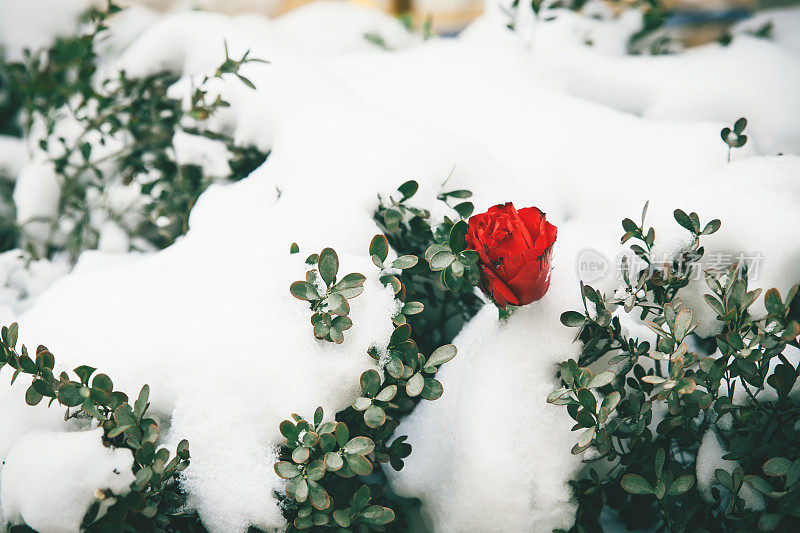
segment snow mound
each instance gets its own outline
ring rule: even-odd
[[[574,520],[575,505],[567,482],[578,468],[580,458],[570,453],[578,435],[570,431],[573,422],[564,410],[546,404],[546,396],[559,386],[556,379],[557,363],[578,354],[578,346],[571,343],[574,332],[560,324],[559,317],[564,308],[578,304],[573,277],[555,268],[547,297],[532,305],[518,309],[506,323],[498,322],[497,309],[487,304],[466,326],[454,342],[459,348],[459,355],[436,375],[444,387],[444,396],[435,402],[423,402],[399,426],[397,434],[408,435],[413,450],[402,470],[389,473],[393,488],[402,496],[421,498],[422,514],[427,525],[437,532],[549,531],[555,528],[569,528]]]
[[[72,533],[79,530],[84,515],[91,504],[96,500],[95,491],[107,489],[117,496],[125,496],[135,479],[132,472],[133,458],[131,450],[107,448],[102,444],[102,428],[89,431],[67,432],[36,430],[26,433],[9,452],[2,473],[1,497],[5,520],[10,524],[18,525],[24,523],[41,533]]]
[[[372,219],[378,192],[387,194],[409,178],[419,179],[421,205],[435,207],[435,217],[447,212],[435,198],[450,173],[449,188],[474,188],[484,203],[497,203],[513,191],[502,166],[476,144],[439,130],[391,117],[362,105],[345,90],[319,83],[325,78],[300,69],[275,67],[257,72],[252,81],[277,97],[232,99],[231,117],[250,117],[242,122],[245,136],[252,121],[274,116],[272,154],[251,176],[236,184],[212,186],[201,196],[191,215],[189,233],[169,248],[152,255],[128,255],[106,260],[101,252],[84,254],[72,274],[58,281],[20,320],[24,340],[47,343],[61,368],[89,364],[112,376],[118,390],[137,391],[145,382],[150,385],[153,414],[172,424],[167,442],[171,448],[182,438],[189,439],[193,462],[183,481],[191,502],[210,531],[244,531],[250,524],[265,530],[285,525],[272,493],[283,485],[272,470],[275,447],[282,441],[277,424],[294,412],[310,416],[319,404],[331,415],[349,405],[359,395],[358,376],[376,363],[365,353],[370,344],[385,345],[393,328],[390,319],[395,309],[392,293],[377,281],[378,272],[366,253],[371,238],[379,231]],[[289,284],[305,275],[304,257],[328,245],[337,249],[342,273],[361,272],[367,276],[365,293],[352,301],[353,328],[345,333],[345,343],[337,346],[313,339],[308,305],[289,296]],[[302,253],[289,255],[290,243],[298,242]],[[24,410],[24,403],[10,408]]]

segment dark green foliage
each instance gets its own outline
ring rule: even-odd
[[[290,287],[290,293],[297,299],[308,301],[312,312],[311,323],[313,327],[313,333],[316,338],[340,344],[344,341],[343,332],[352,327],[352,322],[348,315],[350,311],[349,301],[362,293],[364,289],[365,276],[359,273],[352,273],[344,276],[337,282],[339,262],[336,252],[331,248],[324,248],[320,254],[312,254],[307,258],[306,263],[317,267],[306,271],[306,280],[293,282]],[[292,248],[300,252],[295,242]],[[321,291],[324,285],[325,291]]]
[[[88,96],[92,93],[91,80],[97,69],[96,64],[97,56],[93,47],[97,38],[107,32],[106,19],[120,11],[120,7],[109,1],[105,9],[91,8],[82,18],[92,25],[92,30],[81,35],[57,38],[50,47],[34,51],[24,50],[25,57],[22,62],[7,63],[0,60],[0,134],[20,135],[30,130],[36,115],[46,120],[47,132],[51,133],[55,125],[55,118],[52,112],[67,105],[77,95]]]
[[[375,214],[375,220],[382,228],[389,245],[399,254],[411,255],[427,259],[407,268],[397,278],[401,282],[403,299],[420,303],[426,312],[406,317],[423,351],[430,351],[441,345],[450,342],[467,321],[479,310],[483,303],[470,289],[478,283],[478,276],[475,253],[464,250],[466,246],[463,240],[463,220],[471,215],[474,206],[469,202],[462,200],[471,196],[471,192],[462,190],[446,192],[439,195],[439,199],[451,205],[459,215],[461,220],[454,221],[447,219],[434,229],[430,224],[430,212],[414,207],[408,203],[417,191],[418,184],[412,180],[405,183],[398,188],[399,198],[392,196],[382,201]],[[451,232],[458,225],[452,240],[459,252],[451,249]],[[433,264],[434,255],[439,255]]]
[[[246,176],[266,159],[266,154],[251,146],[237,147],[230,135],[206,129],[204,121],[218,109],[229,105],[219,97],[207,102],[206,78],[192,91],[190,109],[184,109],[180,100],[166,97],[167,90],[179,77],[173,72],[160,72],[139,78],[131,77],[121,71],[111,78],[97,81],[92,79],[98,60],[93,47],[107,30],[106,19],[120,10],[112,2],[103,10],[93,9],[88,16],[94,30],[84,35],[57,40],[51,47],[28,54],[24,62],[0,64],[0,79],[6,80],[12,90],[6,92],[6,102],[18,102],[19,119],[27,136],[41,131],[32,129],[34,123],[43,125],[43,137],[32,140],[48,153],[62,187],[57,218],[43,221],[51,224],[50,235],[46,243],[27,242],[24,225],[12,238],[36,256],[66,249],[74,259],[82,250],[97,247],[100,229],[94,221],[99,213],[116,223],[133,239],[133,248],[164,248],[187,231],[189,214],[200,194],[218,178],[207,175],[200,166],[190,163],[180,164],[176,161],[174,137],[179,132],[223,143],[229,153],[230,174],[222,180],[235,181]],[[252,88],[253,84],[238,71],[242,64],[261,61],[250,57],[248,51],[239,61],[229,57],[226,46],[224,61],[213,77],[233,75]],[[110,187],[132,188],[137,199],[130,207],[116,207],[109,204],[106,194]],[[81,131],[73,138],[67,139],[59,135],[56,126],[63,120],[75,120]],[[13,219],[4,218],[6,227],[13,225]]]
[[[788,395],[800,372],[783,354],[788,345],[797,347],[800,331],[795,310],[798,286],[793,287],[784,300],[775,288],[763,294],[767,315],[755,318],[749,309],[761,295],[761,289],[748,290],[746,268],[735,264],[723,275],[704,272],[711,293],[703,296],[722,326],[722,332],[708,343],[695,338],[693,313],[681,301],[679,292],[694,274],[704,251],[699,239],[720,229],[718,219],[702,226],[696,213],[674,212],[675,221],[692,234],[692,242],[670,265],[655,265],[651,254],[656,232],[644,226],[645,207],[641,225],[625,218],[623,242],[638,240],[630,249],[648,266],[637,271],[622,262],[624,287],[611,298],[583,284],[584,312],[568,311],[560,317],[565,326],[576,327],[583,346],[580,358],[562,363],[560,375],[563,386],[548,396],[548,402],[565,406],[576,423],[573,430],[580,432],[573,453],[580,454],[591,447],[596,453],[588,461],[608,464],[571,483],[581,505],[573,531],[599,531],[598,518],[604,506],[613,509],[627,526],[662,531],[793,531],[800,526],[800,433],[797,423],[800,405]],[[723,458],[740,462],[733,475],[718,469],[710,503],[701,497],[694,478],[696,457],[703,434],[714,430],[729,452]],[[618,317],[611,315],[621,307],[627,313],[636,311],[658,338],[655,346],[623,334]],[[760,512],[745,510],[740,491],[744,483],[763,494],[767,508]],[[654,404],[663,404],[664,418],[652,429]],[[745,390],[748,401],[732,402],[737,386]],[[596,375],[587,366],[611,368]],[[731,425],[717,423],[723,415],[731,417]],[[777,400],[770,400],[765,391],[773,392]]]
[[[608,0],[606,3],[612,6],[617,13],[628,10],[639,10],[642,15],[642,27],[628,38],[627,52],[632,55],[646,54],[655,55],[661,55],[671,53],[673,46],[673,41],[663,30],[670,12],[667,2],[663,0]],[[530,7],[538,20],[542,22],[547,22],[554,19],[558,10],[565,9],[581,12],[588,0],[556,0],[546,3],[541,0],[530,0]],[[521,4],[519,0],[513,0],[508,8],[501,7],[508,18],[507,28],[512,31],[517,31],[516,22],[517,14]],[[589,39],[584,42],[591,47],[593,41]]]
[[[728,146],[728,162],[730,162],[732,149],[736,148],[740,148],[746,144],[748,137],[743,132],[747,125],[747,119],[743,117],[736,121],[732,129],[728,127],[723,128],[720,133],[721,138]]]
[[[104,374],[97,373],[95,368],[83,366],[74,369],[74,377],[63,371],[55,377],[55,358],[44,345],[37,348],[35,355],[29,354],[25,344],[17,351],[18,325],[14,323],[0,330],[0,371],[5,365],[13,369],[12,383],[22,375],[30,375],[31,383],[24,396],[28,405],[37,405],[47,397],[49,404],[57,402],[66,408],[65,418],[94,418],[103,429],[103,441],[106,446],[130,449],[134,457],[133,472],[136,479],[129,494],[121,498],[107,491],[98,490],[95,495],[96,500],[89,508],[83,522],[83,528],[88,531],[108,532],[117,531],[201,531],[196,515],[183,513],[185,498],[178,486],[177,476],[189,466],[189,444],[185,440],[180,442],[173,458],[167,448],[158,448],[159,428],[156,420],[147,416],[150,388],[145,384],[132,404],[125,393],[115,390],[111,378]],[[102,502],[111,498],[113,502],[105,514],[98,518],[98,512]]]

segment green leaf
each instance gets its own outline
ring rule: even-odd
[[[613,381],[615,377],[615,373],[612,371],[606,371],[602,373],[594,376],[593,376],[587,387],[591,389],[594,388],[598,388],[607,385]]]
[[[719,219],[715,219],[706,224],[700,235],[709,235],[714,233],[720,229],[721,225],[721,221]]]
[[[336,422],[328,422],[319,426],[319,441],[318,445],[323,454],[333,450],[336,448],[336,440],[332,433],[336,426]]]
[[[391,231],[397,230],[402,219],[402,214],[396,210],[392,209],[387,209],[384,213],[384,221],[387,228]]]
[[[92,387],[103,391],[110,395],[113,390],[113,384],[111,379],[107,375],[103,374],[96,374],[92,381]]]
[[[431,377],[424,377],[424,385],[422,390],[420,394],[422,398],[431,401],[435,400],[441,397],[443,393],[443,387],[441,383],[436,379]]]
[[[108,433],[108,437],[113,439],[122,434],[127,430],[133,426],[127,425],[123,425],[125,426],[117,426]]]
[[[765,479],[759,476],[753,475],[748,475],[744,477],[744,481],[751,486],[760,492],[764,494],[768,494],[774,491],[774,489],[770,483]]]
[[[352,404],[353,409],[357,411],[365,411],[368,407],[372,405],[372,399],[364,397],[358,397]]]
[[[350,431],[347,426],[344,422],[338,422],[336,425],[336,429],[332,432],[336,438],[336,443],[340,446],[344,446],[347,442],[350,437]]]
[[[344,452],[348,454],[367,455],[373,451],[375,446],[373,441],[370,438],[362,436],[358,436],[349,440],[343,447]]]
[[[91,144],[87,142],[85,142],[80,145],[80,151],[82,156],[85,161],[87,161],[90,159],[92,148]]]
[[[640,475],[628,473],[624,475],[621,481],[621,485],[623,489],[632,494],[654,494],[654,488]]]
[[[134,415],[137,419],[141,420],[146,411],[148,406],[149,396],[150,390],[149,385],[145,384],[140,391],[139,395],[137,399],[134,403],[134,410],[133,408]]]
[[[395,346],[409,339],[411,335],[411,326],[407,324],[403,324],[395,328],[390,338],[390,345]]]
[[[84,365],[78,367],[73,370],[79,378],[83,384],[88,384],[89,379],[92,374],[96,369],[89,366]]]
[[[32,384],[26,391],[25,396],[25,400],[28,405],[34,406],[41,402],[43,396],[36,389]]]
[[[677,496],[684,493],[688,492],[692,488],[694,484],[694,476],[687,474],[679,477],[668,486],[666,493],[669,496]]]
[[[331,501],[330,497],[325,489],[318,483],[309,479],[307,482],[309,490],[309,500],[314,508],[321,510],[327,509],[330,505]]]
[[[621,399],[621,394],[615,390],[610,393],[604,397],[602,401],[601,406],[607,409],[609,413],[613,412],[619,403]]]
[[[351,523],[349,515],[349,508],[335,510],[332,515],[334,520],[340,527],[344,528],[348,528]]]
[[[777,477],[783,476],[787,474],[793,463],[788,459],[781,457],[775,457],[766,461],[763,466],[764,473],[768,475],[768,476]]]
[[[306,479],[299,475],[290,479],[289,480],[286,485],[286,493],[288,496],[293,498],[300,503],[306,502],[309,492],[309,488]]]
[[[722,303],[718,299],[713,296],[709,294],[704,294],[703,297],[707,304],[715,311],[718,316],[724,316],[725,312]]]
[[[395,294],[397,294],[401,291],[402,287],[402,283],[400,281],[396,276],[392,275],[387,275],[380,278],[381,283],[385,286],[390,286]]]
[[[466,236],[468,231],[468,224],[464,220],[460,220],[455,223],[451,229],[449,236],[449,242],[451,250],[456,255],[467,248]]]
[[[430,267],[432,271],[439,271],[443,270],[449,266],[455,259],[454,255],[448,251],[440,251],[433,255],[429,261]]]
[[[331,471],[337,471],[344,465],[343,460],[340,454],[336,452],[331,451],[331,452],[326,453],[324,460],[326,468]]]
[[[406,386],[406,394],[410,397],[414,397],[420,394],[424,386],[424,378],[421,373],[417,372],[407,381]]]
[[[330,293],[327,298],[327,304],[328,310],[332,313],[342,316],[346,316],[350,311],[350,306],[347,300],[341,294],[335,293]]]
[[[385,423],[386,419],[386,415],[383,409],[380,406],[374,405],[369,406],[364,413],[364,420],[367,426],[371,428],[375,428],[379,427]]]
[[[560,320],[562,324],[568,327],[579,327],[583,325],[585,321],[585,316],[579,312],[573,311],[568,311],[561,314]]]
[[[274,470],[278,476],[284,479],[290,479],[301,474],[300,469],[295,465],[287,461],[280,461],[274,464]]]
[[[4,326],[3,330],[5,334],[5,341],[7,345],[11,348],[15,348],[18,338],[18,332],[19,328],[18,323],[15,322],[6,328]]]
[[[382,390],[376,395],[375,399],[381,401],[389,401],[393,399],[396,394],[397,390],[397,385],[389,385]]]
[[[578,447],[583,448],[587,447],[591,442],[595,435],[596,429],[595,427],[591,427],[583,431],[580,436],[577,443]]]
[[[315,286],[312,284],[305,281],[296,281],[290,285],[290,293],[296,298],[307,301],[321,300],[321,298]]]
[[[412,302],[405,303],[402,309],[402,313],[406,315],[413,315],[418,314],[424,311],[424,305],[419,302],[414,301]]]
[[[742,117],[737,120],[734,125],[733,131],[738,134],[740,134],[743,132],[747,125],[748,120],[744,117]]]
[[[452,344],[448,344],[440,347],[435,350],[427,360],[424,367],[426,371],[452,360],[457,354],[457,350],[456,346]]]
[[[360,517],[367,523],[372,525],[381,526],[390,523],[396,518],[393,510],[389,508],[377,505],[373,505],[365,509]]]
[[[472,196],[472,192],[468,190],[455,190],[443,193],[442,193],[441,197],[447,197],[463,199],[468,198]]]
[[[357,273],[359,272],[354,272],[347,275],[338,281],[335,287],[340,290],[345,289],[354,289],[363,285],[367,278],[362,274]]]
[[[315,460],[308,464],[305,468],[305,475],[306,479],[313,481],[318,481],[324,477],[325,471],[324,461],[320,460]]]
[[[584,388],[580,388],[577,392],[578,400],[583,407],[589,412],[593,414],[596,413],[596,399],[590,390]]]
[[[683,211],[677,208],[674,212],[674,217],[677,222],[683,227],[693,233],[695,232],[694,227],[692,222],[688,215]]]
[[[305,446],[299,446],[293,450],[291,455],[292,461],[299,464],[304,463],[309,459],[310,455],[310,448]]]
[[[730,473],[723,469],[715,469],[715,479],[718,484],[729,490],[733,490],[733,483],[732,478]]]
[[[459,215],[462,219],[466,219],[470,217],[470,216],[474,210],[474,204],[471,202],[462,202],[452,207]]]
[[[337,330],[340,332],[345,331],[352,327],[353,323],[351,319],[346,316],[341,315],[335,316],[332,320],[332,328]]]
[[[85,398],[81,393],[81,387],[71,384],[62,384],[58,389],[58,396],[59,402],[68,407],[74,407],[80,405],[84,402]]]
[[[406,269],[410,268],[414,266],[418,263],[418,258],[414,255],[404,255],[399,257],[392,262],[392,267],[399,269]]]
[[[331,248],[327,247],[320,253],[318,266],[321,277],[327,286],[331,286],[335,280],[339,267],[339,260],[335,251]]]
[[[692,311],[684,308],[677,316],[675,320],[675,327],[673,331],[674,336],[678,342],[681,342],[686,336],[690,329],[693,317]]]
[[[660,480],[665,460],[665,453],[662,448],[658,448],[656,452],[655,461],[654,465],[656,478],[658,480]]]
[[[781,520],[781,516],[777,514],[768,513],[760,516],[757,523],[759,531],[766,532],[770,532],[776,530],[780,524]]]
[[[360,383],[364,396],[371,398],[375,397],[379,393],[381,383],[380,376],[377,371],[371,369],[362,373],[360,379]]]
[[[295,254],[300,252],[299,247],[297,243],[295,242],[293,242],[290,247],[290,254]]]
[[[374,236],[369,246],[369,252],[371,256],[377,256],[380,261],[384,262],[388,256],[389,247],[387,238],[384,235],[380,234]]]
[[[553,403],[566,395],[571,391],[569,389],[562,387],[557,389],[549,394],[546,400],[549,403]]]
[[[372,464],[364,455],[345,453],[344,457],[345,461],[354,474],[364,476],[368,475],[372,473]]]
[[[419,185],[415,180],[409,180],[404,183],[398,187],[398,191],[402,194],[403,197],[401,201],[407,200],[413,196],[417,192]]]
[[[402,362],[399,357],[390,355],[387,361],[385,368],[389,375],[396,379],[400,378],[403,374],[404,371]]]

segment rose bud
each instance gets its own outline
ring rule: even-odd
[[[549,288],[552,248],[556,238],[558,228],[546,221],[545,214],[536,207],[524,208],[516,210],[511,202],[492,207],[485,213],[475,215],[469,218],[466,239],[468,248],[477,252],[480,257],[478,264],[481,274],[481,290],[500,307],[525,305],[541,299]]]

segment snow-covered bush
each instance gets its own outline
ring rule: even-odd
[[[622,243],[632,240],[632,256],[624,256],[619,267],[625,284],[612,294],[605,294],[581,282],[582,311],[567,311],[560,316],[565,326],[578,328],[575,339],[583,343],[580,357],[562,363],[560,373],[563,386],[550,394],[547,402],[566,406],[580,433],[571,453],[582,454],[591,466],[586,476],[572,483],[580,504],[575,528],[580,531],[594,531],[604,506],[612,507],[627,526],[672,531],[790,531],[797,526],[800,515],[800,429],[797,423],[800,407],[797,398],[799,366],[800,306],[797,284],[783,298],[775,287],[763,293],[765,316],[752,309],[763,289],[748,289],[748,271],[758,265],[736,262],[727,269],[702,271],[708,286],[703,302],[713,310],[715,337],[697,337],[693,333],[699,325],[692,310],[681,300],[681,291],[698,272],[705,251],[700,241],[710,237],[722,226],[718,218],[702,225],[697,213],[674,210],[675,221],[692,235],[690,245],[662,265],[653,253],[657,233],[645,225],[646,205],[640,223],[624,218]],[[619,309],[636,314],[656,336],[652,341],[633,336],[623,324]]]
[[[200,195],[211,183],[241,179],[264,161],[266,154],[253,146],[238,146],[228,134],[210,128],[204,123],[217,109],[230,105],[218,95],[209,97],[209,81],[227,75],[238,76],[247,86],[254,87],[239,71],[242,64],[260,61],[245,54],[239,61],[229,57],[226,48],[224,60],[214,74],[198,80],[184,101],[167,93],[180,76],[167,70],[143,76],[129,76],[124,69],[115,72],[97,53],[108,33],[109,20],[121,9],[110,1],[104,9],[91,8],[85,16],[88,28],[78,36],[57,39],[50,47],[26,52],[23,61],[0,63],[0,93],[4,93],[9,124],[21,123],[29,143],[35,143],[32,159],[40,165],[19,179],[15,193],[16,213],[1,212],[5,249],[18,246],[31,252],[34,257],[46,257],[65,250],[74,261],[82,250],[99,248],[116,251],[161,249],[187,231],[189,213]],[[191,153],[201,151],[219,155],[216,163],[199,163]]]
[[[0,13],[26,13],[51,3],[40,17],[0,17],[0,42],[7,47],[0,101],[2,131],[23,138],[0,137],[0,218],[9,221],[7,247],[26,245],[48,257],[37,259],[17,248],[0,255],[0,323],[21,323],[24,343],[47,342],[59,362],[10,348],[0,378],[24,367],[11,386],[0,386],[0,527],[45,533],[121,529],[229,532],[336,529],[391,531],[592,531],[624,524],[678,529],[791,528],[796,525],[796,427],[785,421],[796,412],[796,389],[780,396],[797,372],[796,338],[770,346],[796,318],[799,247],[790,230],[800,225],[798,95],[800,67],[790,23],[775,24],[774,41],[748,36],[671,55],[630,57],[626,44],[642,23],[638,8],[597,20],[598,2],[548,12],[510,32],[490,0],[485,14],[457,38],[412,35],[397,19],[349,2],[316,2],[279,18],[186,11],[159,14],[137,6],[113,15],[97,9],[74,38],[76,20],[51,20],[85,0],[0,0]],[[580,260],[615,256],[619,218],[650,200],[649,228],[626,219],[622,227],[640,248],[628,251],[628,278],[583,280]],[[708,288],[700,275],[685,281],[680,265],[755,249],[767,259]],[[70,222],[55,227],[64,175],[80,176],[68,218],[89,222],[67,248]],[[779,288],[781,311],[772,292],[726,318],[746,273],[749,285]],[[150,389],[148,411],[136,425],[136,397],[112,410],[104,398]],[[26,59],[19,49],[48,42],[34,22],[60,38]],[[644,262],[636,250],[660,265],[636,292]],[[675,334],[692,310],[685,354]],[[554,400],[572,404],[565,409],[546,404],[549,393],[563,387]],[[69,409],[67,421],[49,401],[73,402]],[[726,338],[737,327],[747,349]],[[723,316],[702,297],[713,292]]]
[[[13,370],[12,383],[24,375],[31,376],[31,383],[24,394],[27,405],[36,406],[45,399],[51,404],[56,401],[66,408],[64,420],[75,419],[87,427],[96,425],[102,428],[102,436],[90,432],[85,438],[62,433],[52,434],[50,443],[33,442],[9,452],[2,479],[2,505],[8,521],[25,523],[34,528],[54,529],[50,505],[64,506],[66,497],[75,497],[78,501],[67,507],[74,520],[54,527],[66,530],[84,529],[90,531],[119,531],[125,529],[143,531],[179,528],[184,497],[177,485],[177,477],[189,464],[188,442],[184,440],[178,444],[175,456],[171,458],[168,448],[158,446],[160,432],[157,421],[147,416],[150,390],[145,384],[132,405],[125,393],[114,389],[111,378],[86,365],[75,368],[73,377],[61,371],[56,379],[55,358],[46,347],[39,345],[34,356],[23,345],[17,350],[18,324],[14,323],[0,330],[0,370],[7,366]],[[101,438],[103,446],[119,450],[130,450],[127,455],[114,452],[113,457],[128,457],[128,461],[113,461],[115,473],[119,480],[108,479],[108,486],[80,485],[69,490],[70,496],[60,491],[55,495],[60,501],[49,501],[47,491],[41,494],[30,490],[31,466],[38,458],[31,459],[30,454],[47,453],[47,449],[69,441],[78,443],[78,449],[68,445],[56,463],[76,462],[75,472],[56,470],[57,475],[83,476],[80,466],[93,469],[102,468],[104,462],[92,454],[79,458],[81,445],[91,448],[92,437]],[[56,472],[35,470],[33,474],[39,483],[46,483],[46,477]],[[91,483],[106,483],[90,475]],[[64,515],[56,515],[55,524],[64,519]]]

